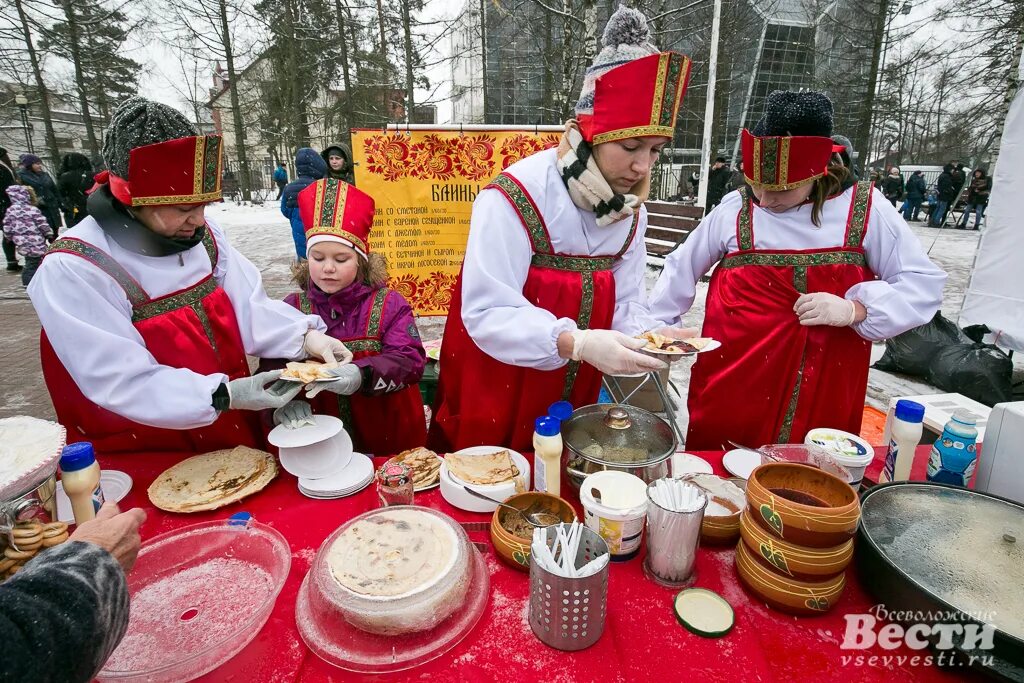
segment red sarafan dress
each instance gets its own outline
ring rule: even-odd
[[[573,361],[560,369],[545,371],[507,364],[493,358],[480,349],[466,330],[462,317],[462,277],[460,273],[448,314],[440,360],[440,376],[434,416],[429,442],[433,448],[450,451],[478,445],[502,445],[518,450],[531,449],[535,418],[545,415],[550,403],[566,399],[576,406],[594,403],[600,391],[602,374],[591,366]],[[640,214],[636,213],[626,240],[617,253],[601,255],[555,254],[547,226],[535,202],[521,182],[504,172],[488,186],[501,192],[516,211],[529,238],[533,256],[523,290],[524,297],[533,305],[550,312],[557,317],[574,319],[580,329],[611,329],[616,297],[612,267],[627,251],[636,233]]]
[[[425,360],[425,353],[419,340],[410,306],[400,294],[384,287],[373,289],[366,284],[356,283],[338,293],[328,296],[311,284],[306,292],[287,296],[285,301],[306,314],[317,313],[327,323],[329,334],[343,342],[353,354],[353,363],[364,371],[364,386],[353,396],[341,396],[324,390],[311,400],[313,413],[340,417],[353,440],[353,446],[357,452],[375,455],[390,455],[425,445],[427,435],[423,401],[417,382],[422,376]],[[341,309],[342,316],[335,315],[335,306]]]
[[[236,317],[229,297],[213,277],[213,269],[217,262],[217,246],[211,230],[206,230],[203,240],[211,265],[211,274],[187,288],[153,300],[133,277],[106,252],[78,238],[62,238],[55,241],[49,252],[73,254],[87,260],[115,280],[124,290],[132,307],[132,322],[158,364],[191,370],[200,374],[225,373],[231,379],[249,376],[249,369]],[[256,412],[225,410],[213,424],[200,428],[181,430],[154,427],[131,421],[97,405],[85,397],[60,360],[43,331],[40,342],[43,374],[60,423],[66,427],[69,442],[89,440],[101,454],[154,451],[203,452],[242,445],[265,448],[263,430]]]
[[[843,297],[854,284],[877,279],[867,264],[863,245],[871,209],[871,183],[861,181],[852,193],[843,243],[827,249],[768,251],[754,248],[755,215],[749,189],[742,187],[743,199],[736,226],[738,249],[722,259],[711,278],[702,335],[722,341],[722,352],[702,354],[693,369],[688,402],[690,418],[686,447],[692,450],[729,449],[727,439],[752,447],[764,444],[802,442],[810,428],[829,427],[859,434],[870,359],[870,343],[850,327],[802,326],[793,310],[797,298],[806,293],[825,292]]]

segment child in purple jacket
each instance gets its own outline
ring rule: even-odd
[[[381,255],[370,252],[369,235],[374,213],[374,202],[368,195],[340,180],[321,178],[299,193],[298,206],[305,229],[307,258],[296,265],[296,279],[304,290],[288,296],[285,301],[306,313],[318,314],[328,326],[327,333],[345,344],[354,353],[352,363],[333,370],[338,380],[312,384],[306,394],[311,401],[313,413],[335,415],[342,419],[358,452],[386,456],[425,445],[426,427],[423,405],[418,385],[427,361],[410,305],[402,295],[386,287],[386,262]],[[289,424],[309,414],[305,405],[295,401],[280,410],[276,420]]]
[[[34,193],[30,187],[21,185],[12,185],[5,190],[12,204],[5,213],[2,226],[4,235],[15,244],[17,250],[26,259],[21,275],[23,284],[27,287],[47,250],[47,243],[54,238],[49,223],[37,206]]]

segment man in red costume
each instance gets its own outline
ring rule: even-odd
[[[178,111],[136,96],[118,107],[107,131],[103,152],[109,171],[97,176],[97,186],[88,199],[89,217],[61,236],[52,246],[27,290],[42,324],[41,353],[44,376],[60,422],[67,427],[69,440],[91,440],[100,453],[151,451],[201,452],[238,445],[263,446],[262,426],[252,410],[283,407],[301,388],[301,384],[278,381],[281,370],[250,376],[246,355],[295,359],[311,357],[347,362],[352,357],[342,343],[325,335],[323,321],[266,296],[258,269],[229,244],[222,230],[203,215],[207,204],[221,199],[221,137],[200,135]]]
[[[650,187],[650,172],[664,145],[670,142],[690,71],[690,59],[678,53],[658,51],[651,43],[646,18],[637,10],[621,7],[610,18],[603,37],[604,47],[587,73],[574,120],[569,120],[558,148],[537,153],[509,167],[485,188],[474,203],[466,257],[449,312],[442,349],[440,382],[430,443],[443,450],[485,444],[529,448],[535,419],[561,398],[580,406],[597,400],[602,373],[622,375],[660,369],[664,363],[636,351],[645,344],[633,336],[645,330],[628,325],[633,314],[646,306],[644,287],[646,211],[643,206]]]

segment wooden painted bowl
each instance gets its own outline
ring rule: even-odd
[[[760,563],[741,539],[736,548],[736,569],[742,583],[754,594],[772,608],[795,615],[806,616],[820,615],[832,609],[837,603],[845,587],[845,572],[820,581],[802,581],[784,575],[770,569]]]
[[[529,571],[532,536],[525,526],[525,522],[514,512],[499,506],[492,515],[490,526],[490,537],[495,550],[500,557],[513,567],[525,572]],[[542,492],[527,492],[509,497],[505,503],[519,509],[529,509],[540,500],[541,506],[536,510],[556,515],[566,524],[577,520],[577,516],[571,504],[557,496]],[[528,535],[521,535],[511,528],[517,524],[523,527],[519,530]]]
[[[749,508],[754,518],[768,531],[776,537],[797,545],[816,548],[827,548],[841,545],[853,537],[860,517],[860,505],[856,492],[844,481],[815,467],[793,463],[767,463],[756,468],[748,479],[746,494]]]
[[[812,581],[834,576],[844,571],[852,559],[855,541],[851,539],[840,545],[829,548],[812,548],[796,545],[775,537],[754,520],[748,511],[741,516],[740,525],[740,536],[750,552],[768,568],[792,578]]]

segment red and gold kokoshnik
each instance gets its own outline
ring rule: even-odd
[[[807,184],[824,175],[833,151],[833,144],[831,138],[814,136],[774,136],[756,137],[744,128],[741,138],[742,155],[744,166],[744,174],[748,182],[753,186],[772,191],[786,191]]]
[[[135,148],[130,151],[128,178],[122,179],[112,174],[108,175],[112,191],[119,200],[131,206],[140,206],[206,203],[221,200],[222,152],[222,137],[215,135],[181,138]]]
[[[354,247],[365,254],[369,252],[369,233],[372,226],[375,204],[371,197],[357,188],[338,179],[319,179],[300,192],[298,196],[298,204],[307,240],[315,236],[334,236],[351,243]]]

